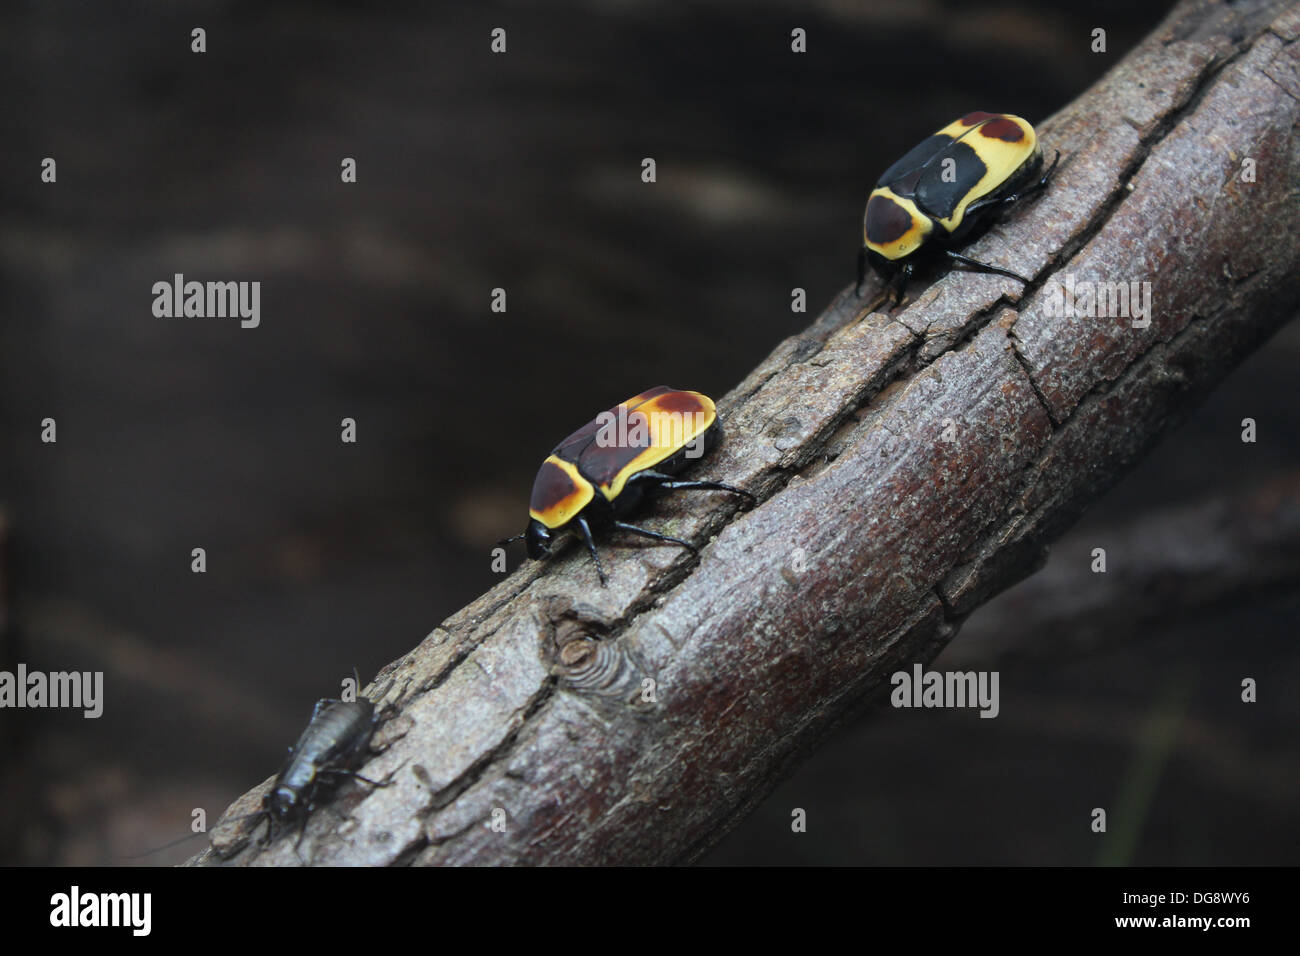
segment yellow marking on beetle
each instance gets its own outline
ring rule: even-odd
[[[865,221],[864,224],[864,245],[889,260],[901,259],[916,251],[926,240],[932,230],[932,221],[912,200],[899,196],[887,187],[880,187],[871,192],[868,202],[869,208],[871,199],[879,196],[884,197],[903,209],[911,218],[911,226],[898,238],[885,243],[877,243],[867,238]]]
[[[530,516],[552,530],[559,528],[574,518],[594,497],[594,490],[592,484],[580,474],[575,465],[552,454],[543,462],[543,470],[548,465],[558,468],[569,478],[572,487],[568,493],[549,503],[543,509],[538,510],[530,506]]]
[[[953,232],[963,221],[966,209],[973,202],[995,191],[1010,179],[1018,169],[1031,159],[1038,151],[1038,141],[1033,127],[1020,117],[1003,114],[995,118],[1014,122],[1025,134],[1021,140],[1009,142],[980,135],[980,126],[968,128],[960,139],[974,150],[986,167],[984,175],[974,187],[967,190],[949,218],[937,220],[946,231]],[[944,128],[942,132],[951,134],[954,127],[960,127],[960,120]]]
[[[669,458],[704,434],[716,421],[716,409],[712,399],[700,393],[683,390],[656,396],[641,403],[628,413],[626,419],[629,432],[638,428],[648,432],[648,444],[621,467],[609,481],[598,486],[602,494],[611,501],[621,494],[629,478],[636,473],[651,468]],[[646,416],[643,422],[634,421],[640,416]]]

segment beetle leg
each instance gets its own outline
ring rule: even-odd
[[[950,250],[943,250],[947,256],[972,268],[981,272],[1001,275],[1021,281],[1025,285],[1029,285],[1032,280],[1015,272],[975,260]]]
[[[575,522],[579,529],[585,542],[587,548],[596,566],[602,585],[607,585],[607,579],[599,558],[592,536],[590,528],[585,518],[578,517]]]
[[[679,480],[670,475],[651,470],[646,470],[636,475],[634,481],[650,481],[655,483],[656,487],[666,490],[715,490],[724,491],[740,495],[748,499],[751,506],[756,503],[757,499],[752,493],[725,483],[703,480]]]
[[[1045,187],[1055,171],[1059,162],[1060,153],[1057,149],[1053,162],[1037,183],[1032,186],[1020,195],[1028,195],[1038,191]]]
[[[906,287],[911,278],[914,267],[912,262],[906,262],[892,277],[887,288],[892,290],[894,298],[892,308],[896,308],[901,305],[905,295]]]
[[[1005,196],[987,198],[975,201],[966,208],[964,216],[968,217],[987,207],[1009,205],[1034,194],[1046,187],[1056,168],[1059,161],[1060,154],[1058,149],[1055,155],[1054,161],[1040,179],[1018,192]]]
[[[990,207],[1000,207],[1014,202],[1021,198],[1021,194],[1017,193],[1007,196],[1003,196],[981,199],[968,205],[963,215],[965,221],[973,221],[975,215],[981,213]]]
[[[857,281],[855,291],[855,296],[860,297],[862,293],[862,286],[865,276],[867,262],[866,247],[864,246],[859,248],[857,262]]]
[[[693,553],[698,554],[698,549],[692,544],[682,539],[649,530],[620,521],[613,521],[612,527],[637,534],[655,540],[675,543],[688,549]]]

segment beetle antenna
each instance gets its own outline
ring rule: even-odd
[[[521,533],[499,540],[495,545],[499,547],[524,538],[526,533]]]

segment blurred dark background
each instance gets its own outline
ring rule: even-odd
[[[6,3],[0,17],[9,142],[0,157],[0,405],[6,597],[2,666],[105,671],[105,714],[0,711],[0,862],[110,864],[187,832],[193,806],[215,818],[235,796],[273,772],[319,696],[332,696],[355,665],[365,679],[494,582],[488,547],[523,526],[533,471],[556,439],[625,395],[662,382],[721,395],[851,280],[865,193],[891,159],[968,109],[1009,110],[1037,123],[1087,88],[1159,22],[1171,5],[891,2],[432,4],[281,4],[215,2],[137,7],[51,2]],[[1001,669],[1002,713],[886,711],[846,727],[705,860],[711,863],[1295,863],[1300,769],[1296,588],[1286,566],[1211,596],[1171,572],[1167,616],[1127,617],[1092,575],[1060,593],[1102,589],[1058,627],[1026,627],[1016,588],[977,614],[949,651],[963,665]],[[1044,575],[1142,521],[1178,536],[1180,505],[1239,500],[1279,486],[1284,515],[1300,469],[1294,375],[1300,344],[1294,325],[1231,377],[1203,409],[1079,524]],[[261,327],[245,331],[235,319],[155,319],[151,286],[180,272],[188,279],[261,281]],[[1112,807],[1111,833],[1099,839],[1086,826],[1092,806]],[[1241,676],[1262,681],[1258,705],[1238,702]],[[1257,445],[1238,440],[1244,415],[1261,421]],[[808,289],[809,315],[790,314],[793,286]],[[790,834],[791,808],[809,811],[809,832]],[[358,443],[340,442],[341,418],[357,419]],[[507,29],[507,53],[490,53],[490,30]],[[58,444],[39,441],[43,418],[57,419]],[[344,157],[357,159],[358,183],[339,182]],[[790,53],[792,28],[807,30],[807,54]],[[42,158],[57,159],[57,184],[40,182]],[[656,158],[658,183],[641,183],[640,161]],[[207,573],[190,573],[193,547],[207,549]],[[170,863],[198,849],[197,842],[145,862]],[[494,287],[508,290],[506,314],[489,310]],[[207,53],[190,52],[192,28],[206,29]],[[1108,52],[1090,51],[1096,26],[1108,30]],[[1128,574],[1121,546],[1110,574]]]

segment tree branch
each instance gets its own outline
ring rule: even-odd
[[[706,545],[697,564],[678,548],[612,548],[605,551],[611,584],[602,590],[586,555],[575,549],[543,565],[531,562],[443,624],[377,678],[392,718],[378,731],[366,776],[397,775],[385,790],[350,786],[311,819],[301,855],[315,864],[662,863],[695,859],[896,669],[935,657],[974,607],[1042,565],[1046,547],[1237,363],[1295,313],[1300,297],[1300,148],[1300,9],[1279,2],[1181,4],[1152,36],[1076,102],[1039,127],[1044,146],[1063,155],[1051,187],[977,243],[970,254],[1036,278],[1028,289],[1001,277],[952,272],[895,315],[867,312],[847,290],[804,333],[787,340],[720,403],[728,436],[696,473],[751,489],[763,500],[741,515],[724,496],[658,504],[647,524]],[[1069,273],[1078,282],[1151,282],[1151,323],[1052,314],[1049,291]],[[244,849],[248,826],[222,827],[197,862],[298,864],[292,839]],[[235,802],[234,814],[256,810],[265,784]],[[1242,181],[1242,159],[1254,160],[1256,181]]]

